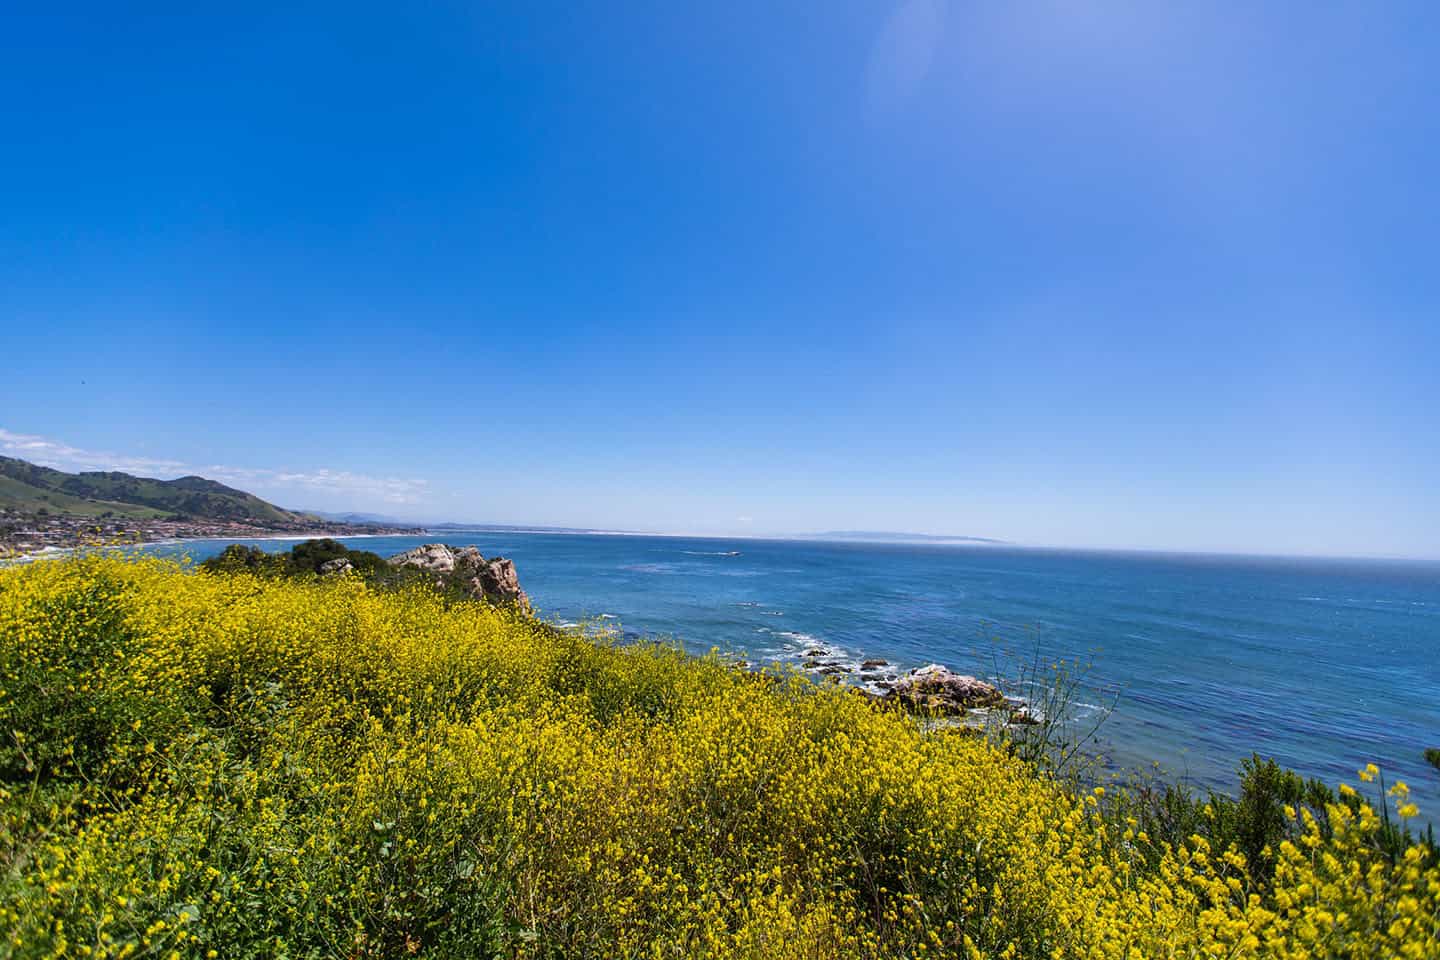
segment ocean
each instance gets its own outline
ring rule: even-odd
[[[935,662],[978,675],[1013,674],[1017,663],[1067,661],[1091,664],[1075,706],[1081,722],[1114,701],[1098,743],[1114,771],[1155,770],[1202,787],[1235,788],[1237,763],[1253,751],[1328,782],[1357,782],[1356,770],[1373,761],[1389,782],[1403,778],[1426,819],[1440,823],[1440,774],[1422,759],[1425,747],[1440,747],[1440,563],[1041,550],[1009,547],[703,539],[649,536],[447,531],[424,537],[352,538],[348,545],[386,555],[437,539],[514,559],[523,586],[542,615],[559,623],[599,622],[627,639],[667,638],[698,654],[716,648],[752,663],[798,663],[816,646],[853,667],[868,658],[885,659],[893,672]],[[205,559],[230,541],[148,546],[150,552]],[[249,541],[268,550],[287,550],[285,541]]]

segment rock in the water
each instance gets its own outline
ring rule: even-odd
[[[353,565],[349,559],[345,557],[340,557],[323,562],[318,569],[319,574],[323,576],[334,575],[340,575],[352,572],[354,569]]]
[[[867,671],[890,665],[887,660],[881,659],[867,659],[861,664],[861,669]]]
[[[886,702],[896,703],[912,710],[949,715],[960,715],[970,708],[1003,706],[1006,699],[998,688],[973,676],[957,674],[938,664],[932,664],[912,672],[896,681],[885,697]]]

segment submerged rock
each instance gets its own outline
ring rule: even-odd
[[[888,703],[894,703],[910,710],[947,715],[962,715],[970,708],[1005,706],[1005,697],[996,686],[972,676],[954,673],[942,665],[932,664],[910,673],[896,681],[883,698]]]

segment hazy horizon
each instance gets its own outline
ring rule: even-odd
[[[400,525],[530,529],[536,532],[669,537],[702,539],[821,540],[1051,550],[1100,551],[1308,559],[1404,560],[1440,563],[1440,552],[1428,554],[1302,552],[1236,548],[1192,549],[1156,545],[1076,543],[1066,544],[1042,541],[1020,541],[998,536],[928,530],[884,530],[827,528],[778,530],[708,531],[682,528],[618,527],[583,523],[551,524],[522,520],[480,519],[375,510],[336,510],[322,503],[293,502],[282,496],[273,501],[285,509],[334,516],[355,515],[379,518],[378,522]],[[282,490],[298,485],[354,484],[368,481],[351,476],[285,474],[276,471],[239,469],[216,464],[208,468],[80,450],[30,435],[22,435],[0,428],[0,455],[16,456],[37,464],[71,472],[91,470],[129,472],[139,476],[156,475],[159,480],[194,474],[224,481],[251,492],[245,481],[258,481],[262,487],[275,483]]]

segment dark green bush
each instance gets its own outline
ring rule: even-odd
[[[1269,759],[1254,754],[1241,762],[1238,772],[1240,779],[1238,796],[1215,791],[1199,793],[1183,784],[1152,781],[1136,782],[1117,792],[1109,802],[1109,812],[1116,821],[1135,820],[1135,830],[1149,836],[1148,856],[1154,860],[1163,844],[1179,848],[1190,836],[1201,835],[1219,850],[1232,846],[1245,855],[1252,878],[1266,885],[1272,879],[1281,840],[1299,840],[1303,819],[1291,819],[1285,808],[1310,811],[1327,840],[1332,833],[1326,807],[1340,803],[1357,812],[1363,799],[1353,793],[1342,796],[1315,778],[1307,779]],[[1384,796],[1371,799],[1383,822],[1373,839],[1380,852],[1394,862],[1416,841],[1425,844],[1432,862],[1438,854],[1430,834],[1418,837],[1390,819]]]
[[[260,574],[277,575],[283,571],[285,560],[283,555],[270,554],[260,549],[240,544],[233,544],[226,547],[221,553],[202,562],[202,569],[214,573],[231,573],[246,572]]]
[[[293,547],[288,558],[289,571],[296,574],[318,573],[324,564],[333,560],[348,559],[355,571],[367,576],[390,571],[389,565],[379,555],[368,551],[352,550],[335,540],[327,538],[308,540]]]
[[[244,572],[269,576],[301,576],[318,574],[325,563],[338,559],[348,559],[356,573],[370,579],[395,573],[382,557],[370,551],[351,550],[334,539],[325,538],[308,540],[294,546],[288,553],[274,554],[254,547],[238,544],[229,545],[218,555],[203,562],[200,567],[212,573],[229,573]]]

